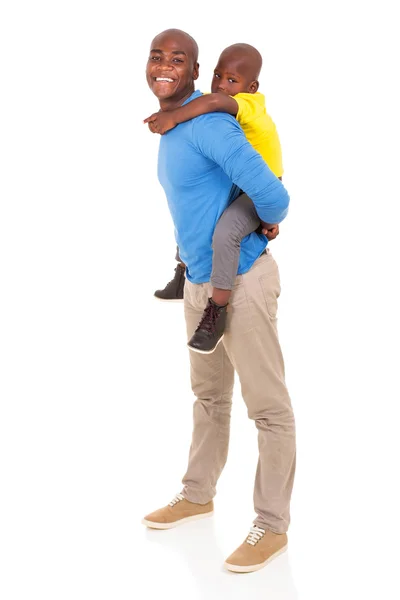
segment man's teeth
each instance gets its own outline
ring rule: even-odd
[[[173,82],[173,79],[167,78],[157,77],[156,80],[157,82],[160,81]]]

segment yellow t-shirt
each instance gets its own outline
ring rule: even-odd
[[[272,119],[266,111],[265,100],[265,96],[258,92],[254,94],[248,93],[240,93],[232,97],[235,99],[238,105],[238,112],[236,118],[241,126],[248,141],[261,155],[271,170],[277,177],[281,177],[283,173],[282,156],[280,141],[276,127]]]

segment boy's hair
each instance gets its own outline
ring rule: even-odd
[[[259,51],[254,47],[245,43],[236,43],[224,49],[219,58],[227,58],[227,56],[238,60],[242,59],[246,64],[246,69],[248,69],[250,79],[254,80],[258,80],[259,75],[262,67],[262,57]]]

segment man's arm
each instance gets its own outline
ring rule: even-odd
[[[236,116],[238,109],[238,104],[235,99],[230,96],[220,93],[210,93],[202,96],[176,109],[169,111],[160,111],[145,119],[143,123],[148,123],[151,131],[156,133],[163,134],[176,126],[177,124],[182,123],[204,114],[214,112],[224,112]]]
[[[233,119],[227,115],[214,115],[210,114],[193,120],[193,140],[202,154],[212,160],[221,167],[231,180],[251,198],[261,220],[271,224],[278,224],[287,216],[289,201],[289,196],[281,181],[274,175],[260,155],[247,141],[239,124]]]

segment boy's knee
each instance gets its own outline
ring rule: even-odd
[[[212,243],[213,251],[218,250],[227,246],[230,245],[236,248],[240,247],[242,236],[240,232],[235,230],[231,225],[229,227],[220,222],[217,226],[214,232]]]

